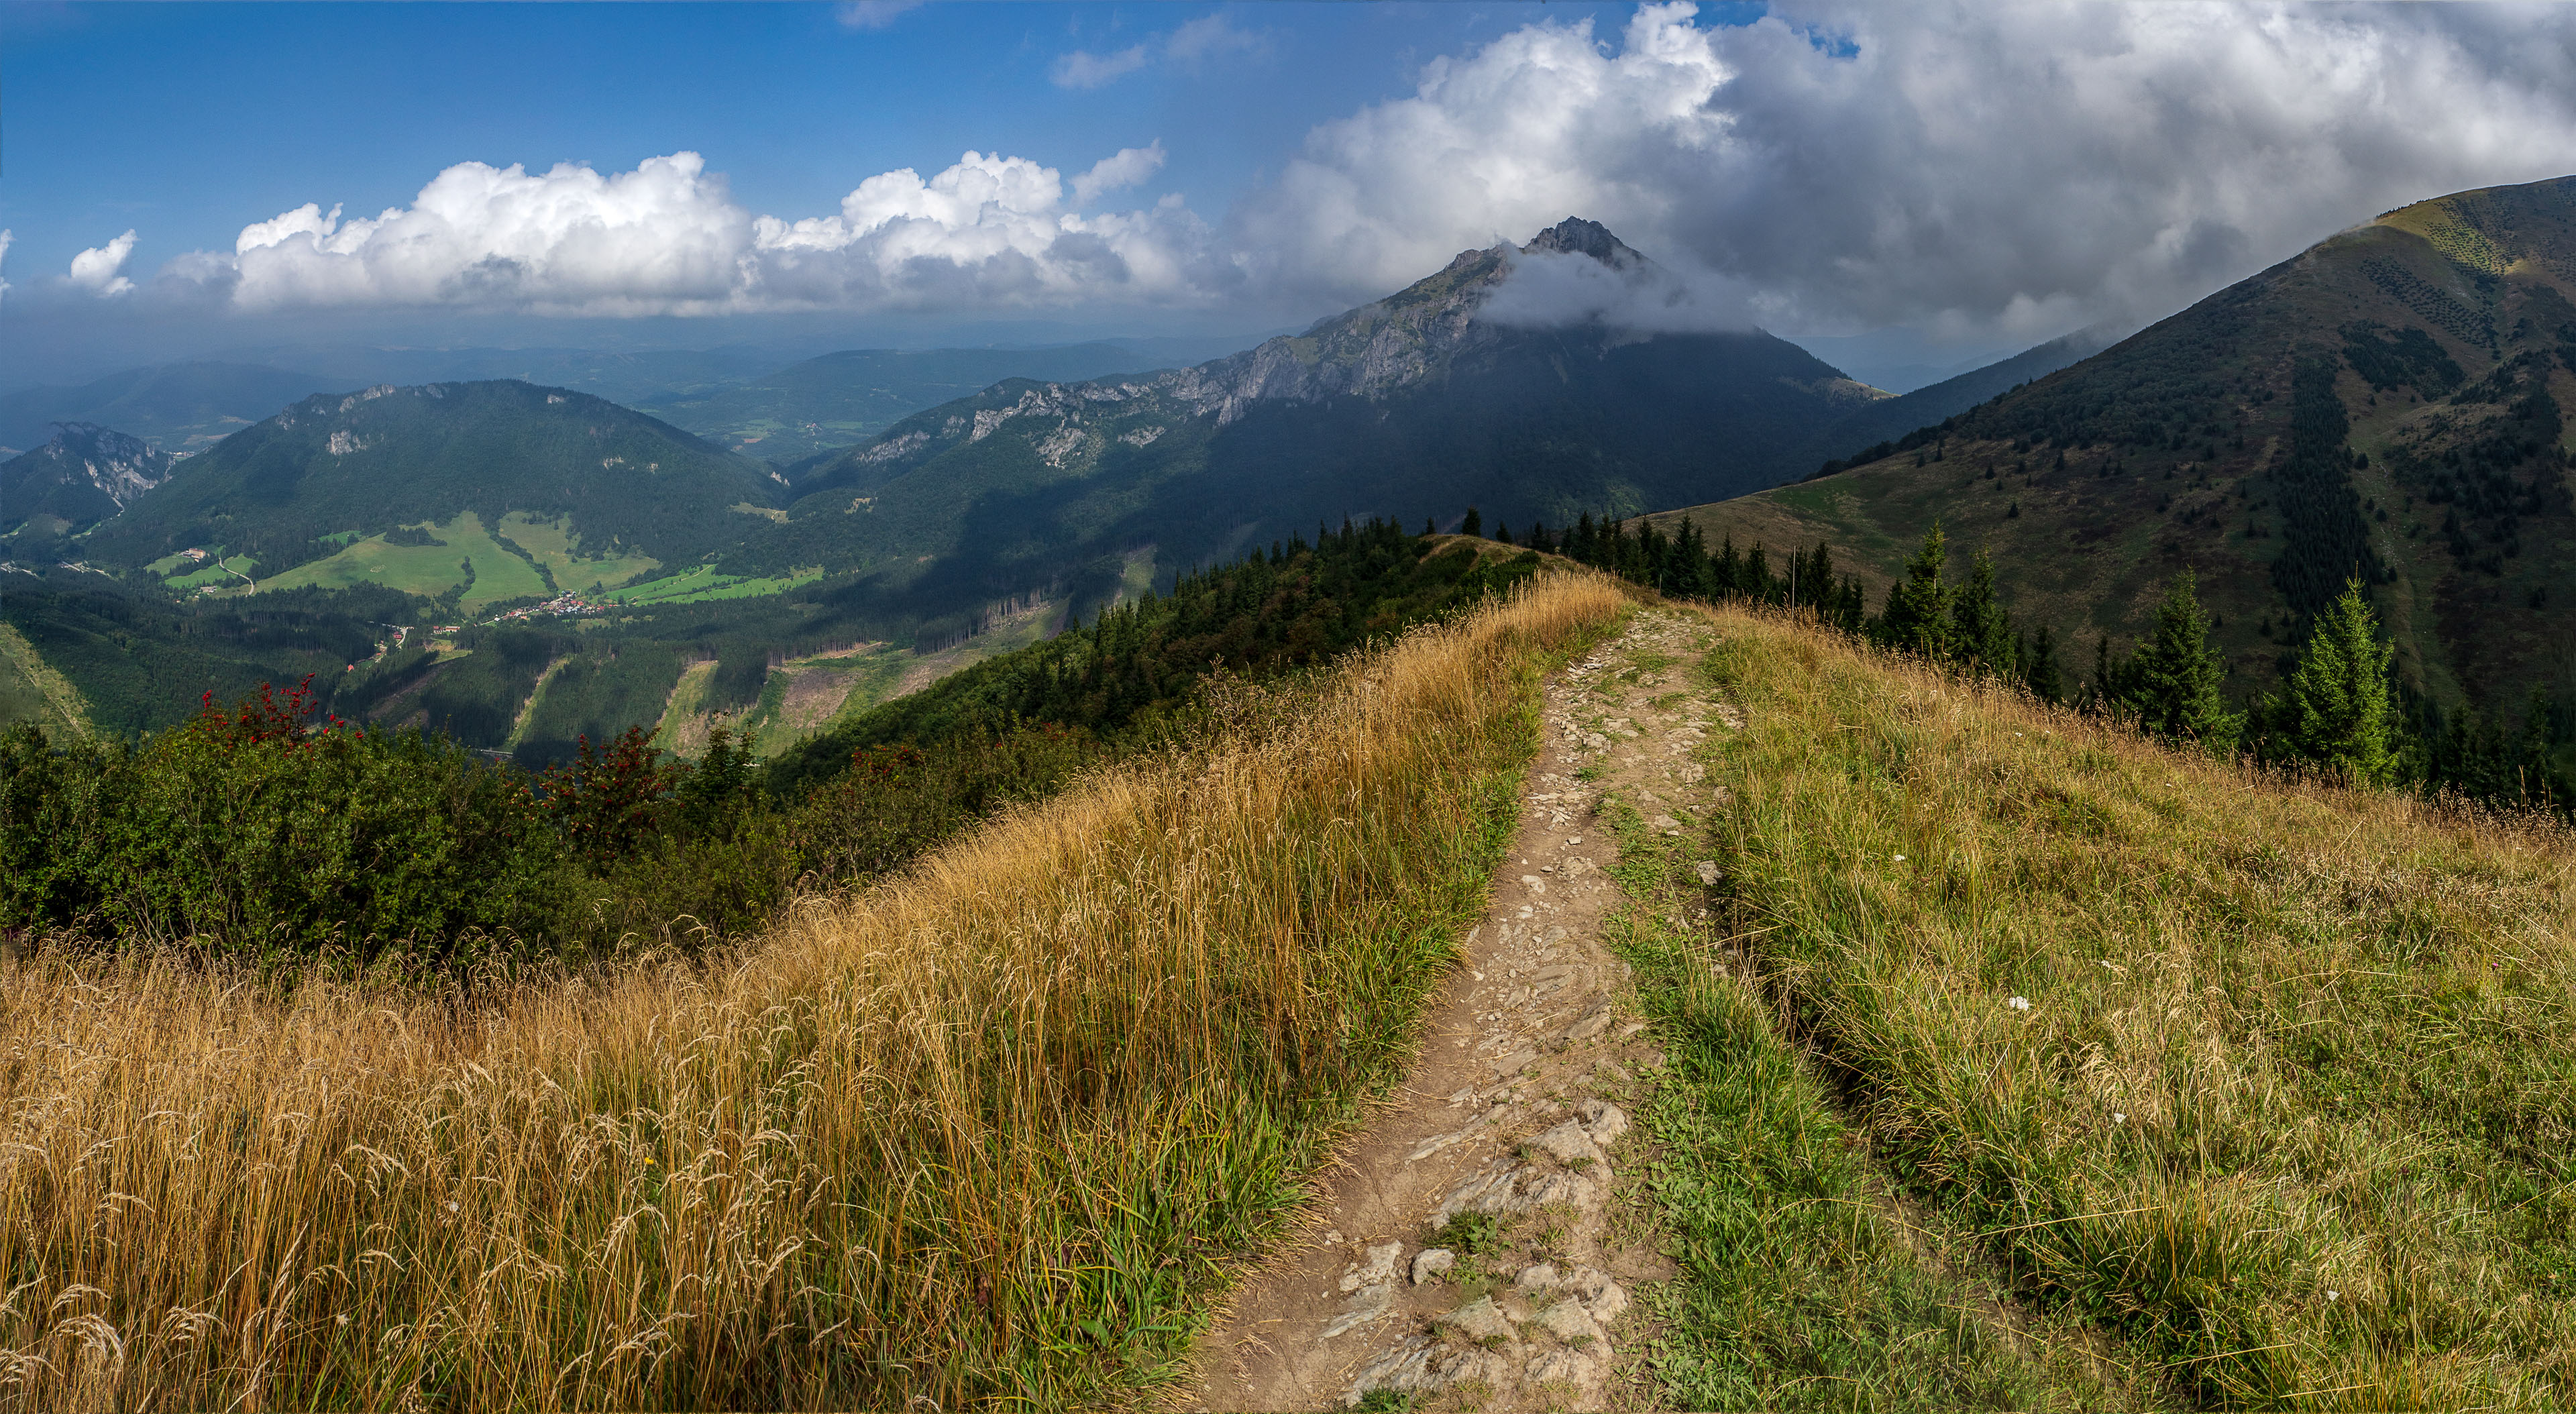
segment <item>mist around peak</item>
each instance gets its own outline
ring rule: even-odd
[[[1549,329],[1595,327],[1627,334],[1746,332],[1756,327],[1752,311],[1741,291],[1721,283],[1689,280],[1628,246],[1601,223],[1571,216],[1520,246],[1498,246],[1507,268],[1478,312],[1479,321],[1510,328]]]

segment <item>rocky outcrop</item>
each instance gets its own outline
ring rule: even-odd
[[[54,436],[44,445],[0,465],[0,530],[16,530],[36,520],[57,533],[72,533],[113,515],[168,479],[178,459],[132,436],[90,423],[54,423]]]

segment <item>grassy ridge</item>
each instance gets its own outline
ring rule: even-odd
[[[1669,1405],[1686,1409],[2095,1410],[2149,1407],[2162,1390],[2123,1371],[2076,1332],[2012,1309],[2009,1289],[1956,1248],[1956,1234],[1924,1227],[1938,1218],[1898,1200],[1871,1161],[1866,1130],[1846,1116],[1737,957],[1712,951],[1688,920],[1706,898],[1689,865],[1702,844],[1648,829],[1630,802],[1605,807],[1620,839],[1621,862],[1613,871],[1633,902],[1610,921],[1609,941],[1637,970],[1639,996],[1667,1058],[1636,1110],[1655,1146],[1645,1168],[1657,1235],[1679,1272],[1646,1294],[1660,1332],[1649,1359]]]
[[[1721,609],[1711,675],[1750,718],[1713,758],[1732,797],[1714,841],[1727,870],[1721,926],[1741,940],[1773,999],[1813,1043],[1899,1182],[1977,1238],[2038,1304],[2116,1330],[2198,1401],[2229,1407],[2394,1408],[2563,1405],[2576,1395],[2576,1306],[2572,1302],[2576,1087],[2576,847],[2559,828],[2296,783],[2165,750],[2074,716],[1867,656],[1830,636],[1774,618]]]
[[[1386,1079],[1461,921],[1475,908],[1532,738],[1535,661],[1606,627],[1626,602],[1604,581],[1556,577],[1451,626],[1418,629],[1297,697],[1248,712],[1214,751],[1131,760],[1048,806],[1007,817],[855,898],[809,901],[766,941],[710,963],[585,982],[531,982],[484,1006],[313,982],[282,998],[152,959],[0,961],[0,1346],[0,1407],[62,1409],[178,1406],[895,1407],[1020,1399],[1055,1408],[1146,1377],[1176,1351],[1224,1256],[1272,1221],[1361,1093]]]

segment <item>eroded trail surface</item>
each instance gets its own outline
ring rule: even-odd
[[[1253,1278],[1202,1348],[1197,1405],[1218,1411],[1352,1407],[1382,1389],[1428,1406],[1492,1410],[1621,1408],[1636,1399],[1614,1379],[1636,1286],[1666,1278],[1668,1267],[1651,1248],[1623,1238],[1614,1219],[1627,1116],[1621,1105],[1640,1068],[1660,1061],[1626,1003],[1628,969],[1601,943],[1601,924],[1624,900],[1605,870],[1618,856],[1597,806],[1611,793],[1637,805],[1651,828],[1678,832],[1709,803],[1697,747],[1741,720],[1688,672],[1710,643],[1708,625],[1675,613],[1640,613],[1620,638],[1548,683],[1544,747],[1529,776],[1518,835],[1495,879],[1492,904],[1430,1014],[1424,1053],[1393,1103],[1356,1136],[1327,1182],[1315,1225]]]

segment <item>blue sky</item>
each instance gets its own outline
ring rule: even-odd
[[[1776,0],[1767,4],[299,4],[1,5],[7,363],[143,358],[323,338],[709,346],[793,329],[801,339],[903,342],[1276,329],[1388,293],[1468,248],[1519,239],[1570,214],[1600,219],[1688,286],[1687,321],[1833,339],[1836,362],[1946,366],[2089,326],[2143,324],[2389,207],[2463,188],[2554,177],[2576,167],[2576,7],[2242,5],[2064,0]]]
[[[363,214],[406,203],[434,173],[460,160],[544,168],[566,160],[618,171],[659,153],[699,150],[751,210],[792,214],[827,212],[863,177],[895,168],[940,169],[971,148],[1078,170],[1115,151],[1161,141],[1169,158],[1153,187],[1220,211],[1285,157],[1315,123],[1408,89],[1420,64],[1543,17],[1569,21],[1600,13],[1615,27],[1628,7],[1549,4],[946,4],[899,9],[871,28],[865,11],[834,4],[195,4],[8,6],[0,71],[9,99],[0,224],[15,230],[11,269],[61,270],[77,252],[137,228],[136,263],[149,265],[188,249],[228,247],[241,227],[313,200]],[[1190,63],[1156,60],[1096,88],[1065,88],[1049,76],[1067,53],[1115,54],[1212,15],[1248,42]]]

